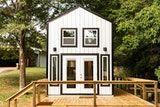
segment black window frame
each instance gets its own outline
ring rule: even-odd
[[[57,64],[57,66],[56,64],[57,68],[56,71],[57,69],[56,74],[57,72],[56,77],[58,78],[54,81],[59,81],[59,55],[57,54],[51,54],[50,56],[50,79],[49,77],[50,81],[53,81],[53,78],[51,78],[53,76],[52,65],[53,64],[52,59],[54,57],[56,57],[57,61],[56,60]],[[59,84],[50,84],[50,86],[59,86]]]
[[[103,77],[103,57],[107,57],[108,61],[107,60],[108,66],[108,76],[107,74],[108,78],[107,76],[107,81],[110,80],[110,55],[108,54],[101,54],[101,78],[102,81],[106,81],[104,80],[102,80],[103,79],[102,75]],[[101,84],[101,86],[110,86],[110,84]]]
[[[61,28],[61,47],[77,47],[77,41],[78,43],[77,39],[78,40],[77,36],[78,38],[77,28]],[[67,44],[69,45],[64,45],[63,42],[63,31],[64,29],[69,30],[75,30],[76,31],[75,40],[75,44],[73,45]]]
[[[83,41],[83,47],[99,47],[99,42],[100,38],[99,33],[100,35],[99,30],[99,28],[83,28],[83,32],[82,30],[83,34],[83,39],[82,37]],[[92,29],[96,29],[98,31],[97,40],[96,39],[97,43],[98,44],[94,45],[93,44],[87,45],[85,43],[85,39],[84,30],[88,30],[87,29],[91,30]]]

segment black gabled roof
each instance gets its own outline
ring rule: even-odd
[[[70,9],[63,12],[59,15],[48,21],[48,23],[57,19],[58,18],[59,18],[75,10],[80,7],[84,9],[85,10],[86,10],[91,13],[96,15],[97,16],[98,16],[103,19],[107,21],[112,22],[110,21],[101,15],[93,11],[91,11],[91,10],[84,7],[80,5],[76,5],[76,6]]]

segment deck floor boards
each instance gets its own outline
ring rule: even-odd
[[[155,105],[144,100],[138,97],[124,91],[120,90],[116,90],[116,92],[114,96],[103,96],[97,95],[97,103],[96,101],[97,107],[155,107]],[[52,107],[93,107],[93,97],[91,96],[74,95],[61,95],[63,96],[59,96],[47,97],[42,100],[42,102],[50,102],[54,102],[49,106]],[[43,104],[43,105],[38,104],[37,107],[44,107],[48,107],[48,105],[45,106],[44,103]]]

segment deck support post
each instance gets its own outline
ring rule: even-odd
[[[94,90],[93,88],[94,94],[93,92],[94,96],[94,104],[93,102],[94,106],[95,107],[96,107],[96,83],[94,82],[93,86]]]
[[[40,87],[37,87],[37,103],[40,103]]]
[[[137,84],[135,82],[134,87],[134,95],[137,96]]]
[[[158,82],[155,82],[154,85],[154,97],[155,103],[155,107],[158,107],[158,95],[157,90],[158,86]]]
[[[143,92],[143,99],[146,100],[147,100],[146,95],[146,91],[145,87],[146,89],[144,82],[142,85],[143,90],[142,88]]]
[[[33,107],[36,107],[36,84],[37,83],[33,82]]]
[[[45,97],[47,97],[47,93],[48,95],[47,91],[48,93],[47,84],[45,84],[45,89],[46,93],[45,91]]]
[[[14,107],[17,107],[17,99],[14,99]]]

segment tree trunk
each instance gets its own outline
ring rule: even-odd
[[[23,30],[19,38],[19,62],[20,66],[19,73],[20,74],[19,77],[19,86],[20,90],[25,87],[26,83],[26,71],[25,67],[26,67],[25,52],[25,39],[24,32]]]

